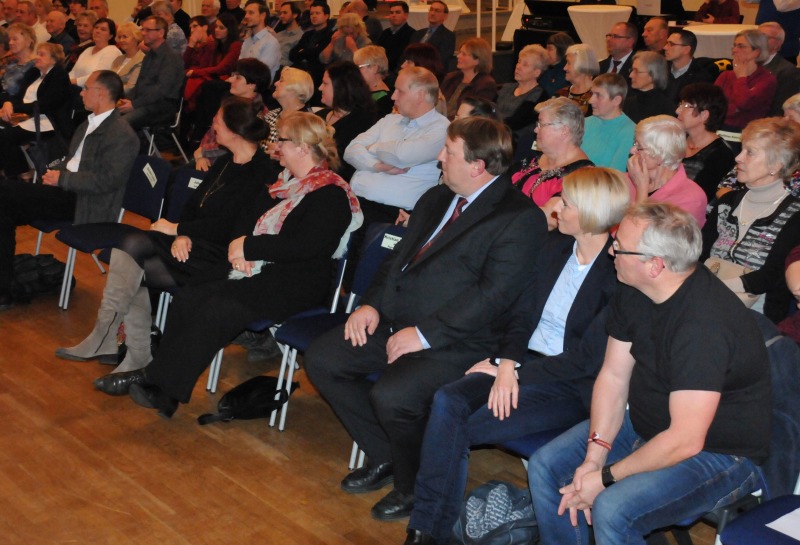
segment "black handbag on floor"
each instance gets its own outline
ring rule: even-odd
[[[218,403],[218,412],[214,414],[204,414],[198,417],[198,424],[203,425],[221,421],[241,420],[263,418],[269,417],[272,412],[280,408],[288,399],[290,395],[285,388],[277,391],[277,377],[271,376],[257,376],[246,381],[232,389],[221,397]],[[300,384],[294,381],[291,386],[292,393]]]

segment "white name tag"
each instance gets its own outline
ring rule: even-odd
[[[151,165],[147,164],[143,169],[143,172],[147,178],[152,187],[154,188],[157,182],[157,178],[155,173],[153,170]]]
[[[385,234],[382,241],[381,245],[382,247],[390,250],[393,249],[396,244],[400,241],[402,237],[390,234]]]
[[[191,189],[196,189],[202,182],[202,180],[198,178],[193,177],[189,179],[188,187]]]

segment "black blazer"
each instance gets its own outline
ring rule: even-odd
[[[439,52],[446,72],[449,71],[449,63],[454,54],[456,41],[454,32],[446,28],[443,23],[436,30],[429,39],[427,43],[435,47]],[[428,30],[428,27],[414,31],[409,42],[410,43],[421,43]]]
[[[384,29],[379,38],[376,45],[384,47],[387,56],[389,67],[389,71],[393,72],[399,69],[399,62],[406,47],[409,43],[412,36],[416,31],[405,22],[396,33],[393,33],[391,28]]]
[[[628,57],[624,63],[619,67],[617,73],[624,77],[628,82],[630,87],[630,74],[632,67],[633,58],[636,52],[634,51]],[[611,58],[610,56],[599,62],[600,70],[600,74],[606,73],[609,71],[611,64]]]
[[[564,335],[564,351],[559,355],[535,358],[527,355],[527,345],[541,318],[547,300],[573,250],[574,238],[556,232],[549,233],[535,266],[531,268],[532,282],[517,302],[497,356],[523,363],[518,372],[520,384],[549,382],[566,380],[575,384],[588,408],[594,381],[604,359],[607,336],[605,328],[606,308],[617,288],[616,271],[608,249],[612,241],[611,237],[597,257],[578,291],[567,316]]]
[[[55,130],[67,143],[74,132],[71,119],[72,101],[70,78],[63,67],[56,65],[45,76],[37,92],[37,101],[33,103],[23,103],[23,98],[28,87],[40,77],[41,72],[37,69],[29,70],[25,74],[20,95],[11,101],[15,112],[21,112],[33,116],[36,102],[42,114],[46,115],[53,125]]]
[[[701,57],[693,59],[687,71],[678,78],[674,78],[670,72],[669,79],[668,89],[676,106],[679,101],[682,88],[689,84],[700,83],[714,83],[719,75],[719,69],[711,58]]]
[[[426,191],[416,204],[407,233],[390,254],[362,300],[380,311],[382,322],[396,330],[411,326],[418,327],[438,359],[461,363],[494,353],[505,328],[509,310],[530,281],[529,271],[537,256],[546,232],[546,223],[543,213],[513,187],[508,176],[501,176],[486,188],[463,212],[457,221],[441,234],[421,257],[409,264],[418,251],[428,240],[446,213],[455,194],[444,184]]]

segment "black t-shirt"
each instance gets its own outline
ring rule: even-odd
[[[693,390],[722,392],[720,403],[707,435],[704,450],[749,457],[759,464],[768,456],[772,406],[769,362],[762,335],[750,312],[729,289],[703,266],[699,266],[667,301],[657,305],[641,292],[629,286],[621,286],[611,304],[607,327],[610,336],[620,341],[632,343],[631,352],[636,361],[631,378],[629,396],[630,415],[635,431],[647,441],[670,426],[669,396],[672,391]]]

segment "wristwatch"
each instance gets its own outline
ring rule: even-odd
[[[495,356],[489,358],[489,360],[490,364],[498,368],[501,363],[502,359],[502,358]],[[515,369],[519,369],[521,367],[521,363],[515,362]]]
[[[602,468],[601,473],[601,478],[604,489],[609,487],[617,482],[612,473],[611,472],[611,464],[607,464]]]

